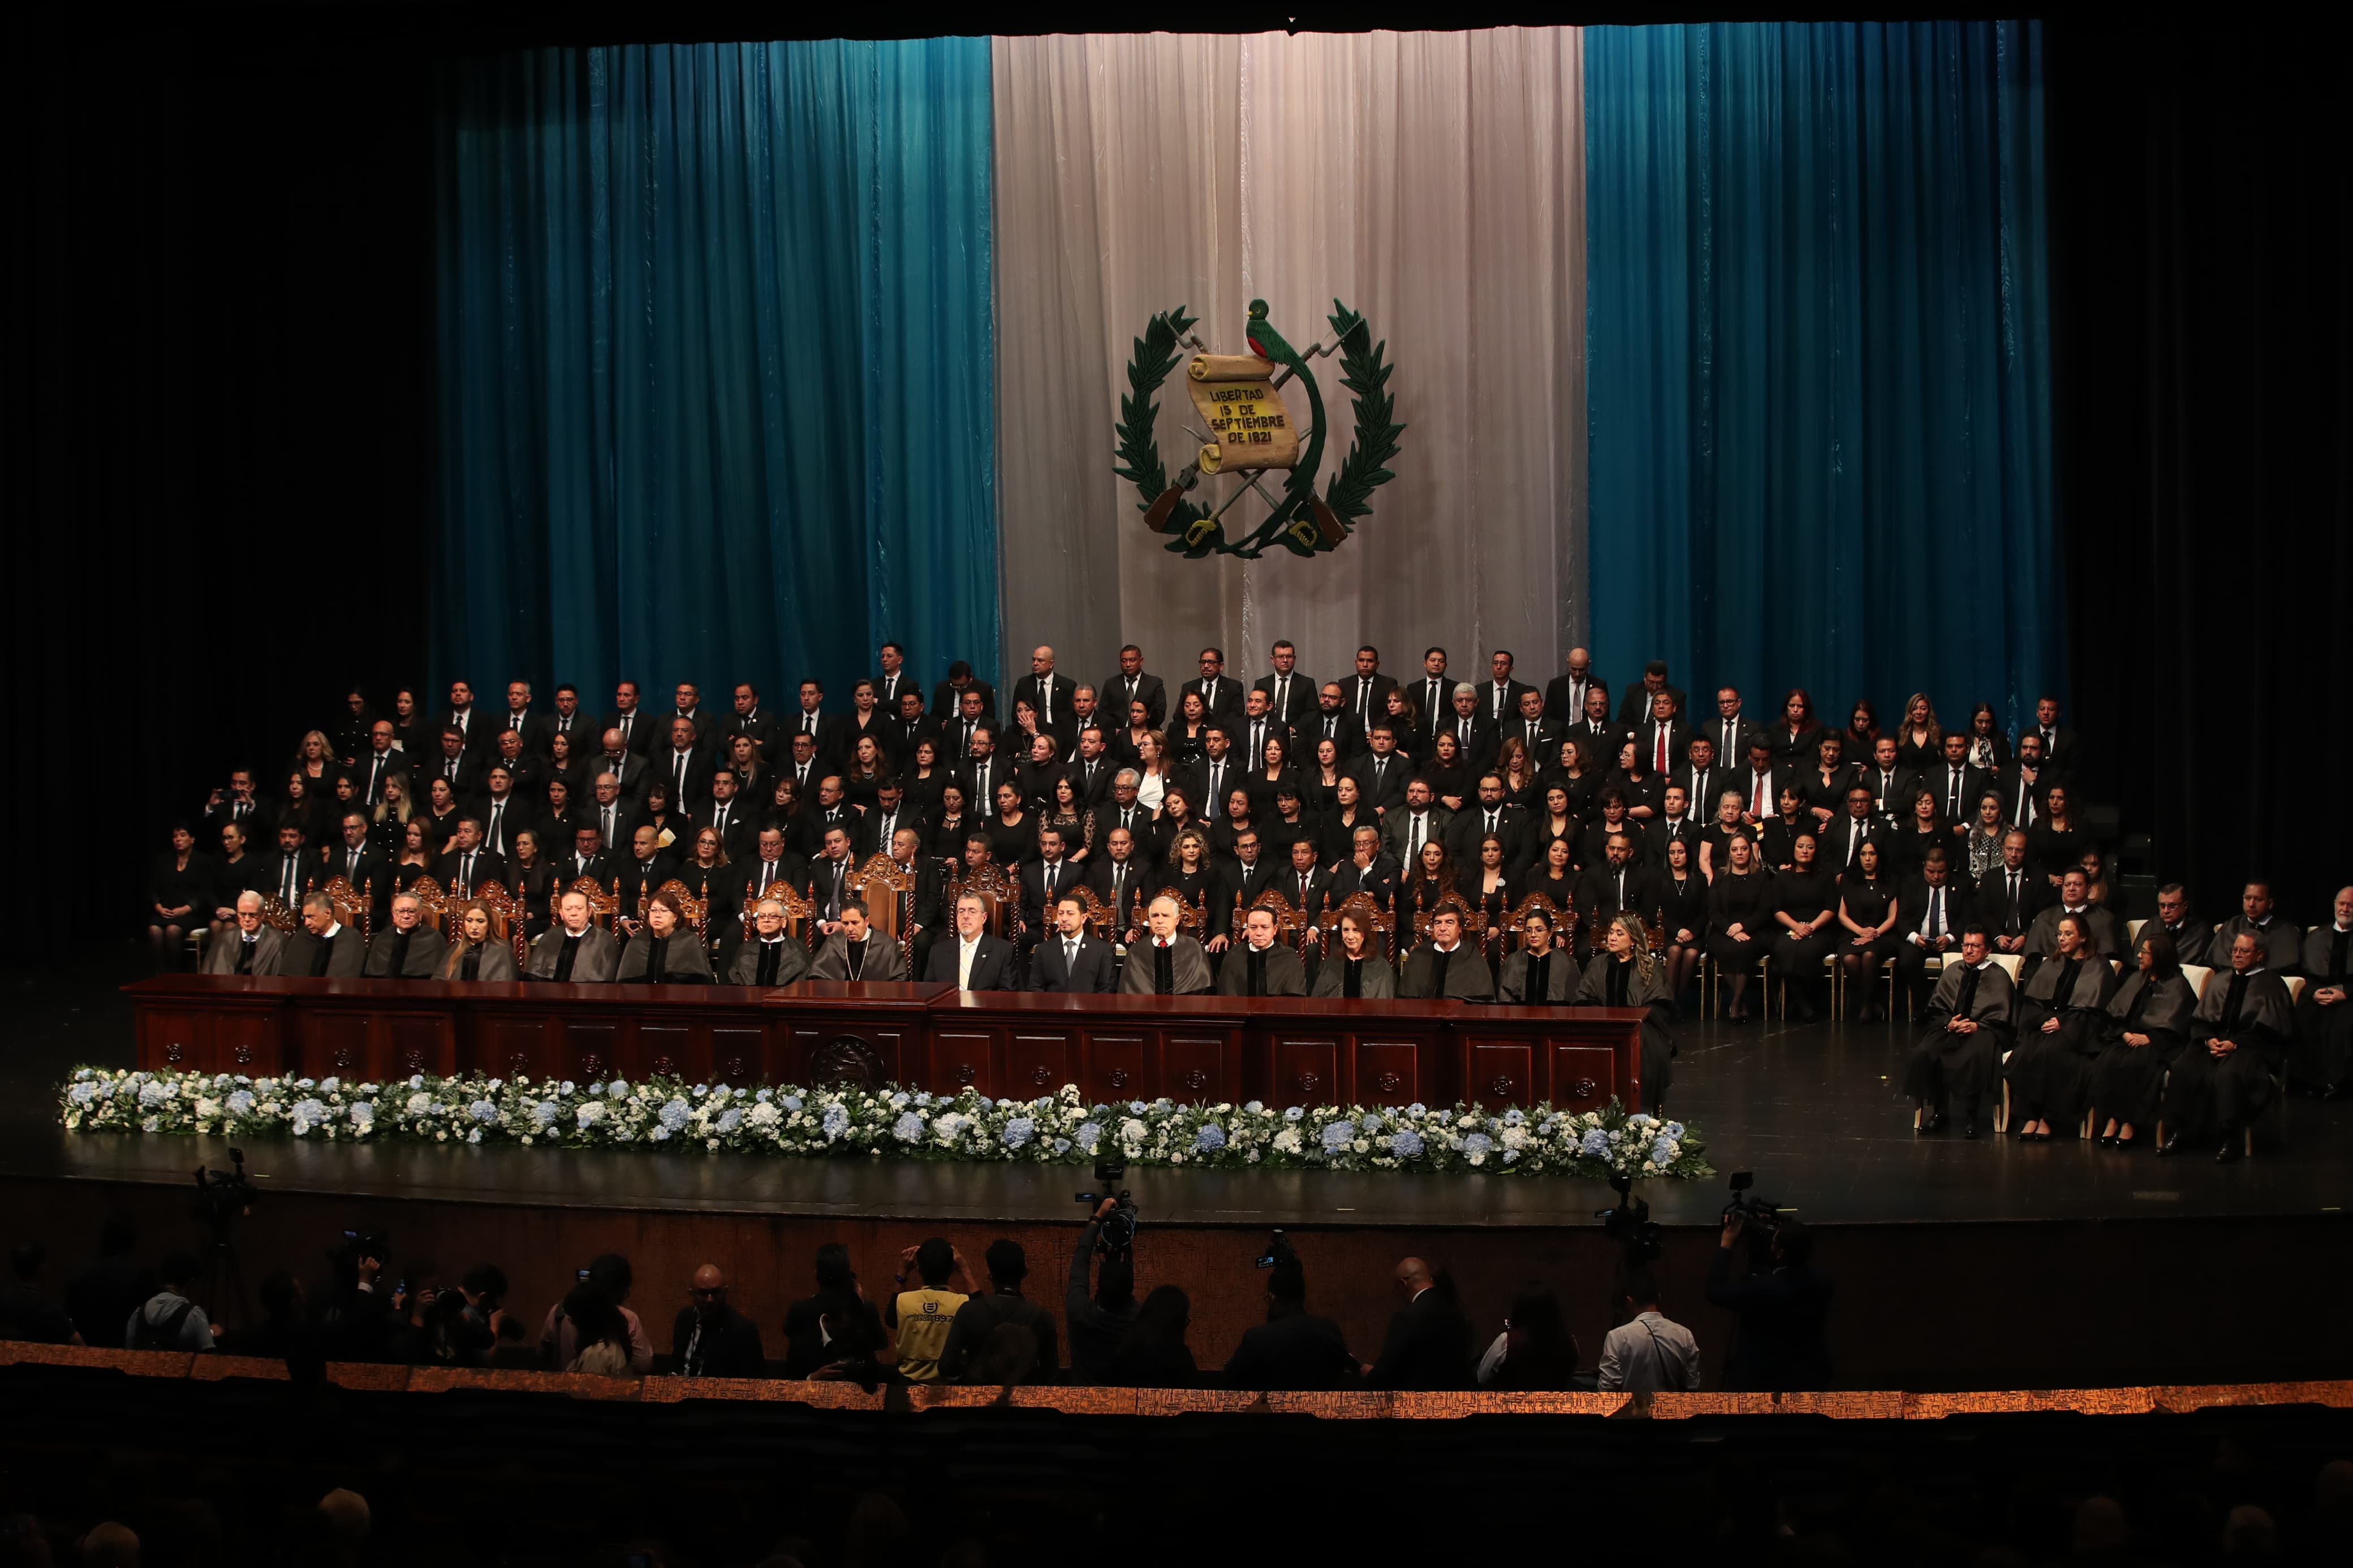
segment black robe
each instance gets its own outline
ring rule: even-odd
[[[1916,1039],[1907,1065],[1904,1092],[1941,1114],[1951,1100],[1959,1100],[1965,1115],[1973,1121],[2000,1068],[2001,1052],[2010,1047],[2014,1021],[2015,991],[2005,969],[1989,960],[1974,969],[1956,958],[1946,964],[1928,1005],[1926,1027]],[[1947,1026],[1956,1017],[1972,1018],[1980,1027],[1973,1033],[1956,1033]]]
[[[2348,987],[2348,968],[2353,968],[2353,931],[2338,932],[2332,922],[2306,931],[2302,964],[2307,984],[2295,1009],[2296,1027],[2287,1068],[2289,1079],[2321,1089],[2344,1084],[2353,1077],[2353,996],[2324,1007],[2316,999],[2320,989]]]
[[[1663,963],[1653,957],[1649,963],[1649,980],[1643,981],[1639,962],[1631,958],[1621,961],[1607,951],[1595,953],[1585,967],[1574,997],[1577,1005],[1645,1008],[1647,1012],[1641,1027],[1641,1067],[1643,1109],[1653,1114],[1662,1113],[1672,1081],[1676,1046],[1671,1026],[1676,1016],[1672,995],[1668,993]]]
[[[2241,976],[2232,970],[2217,970],[2210,978],[2190,1026],[2191,1045],[2180,1053],[2168,1076],[2160,1108],[2168,1135],[2179,1135],[2190,1142],[2202,1142],[2218,1131],[2242,1127],[2267,1105],[2275,1091],[2272,1075],[2282,1066],[2295,1023],[2288,989],[2277,974],[2265,967]],[[2232,1040],[2239,1048],[2218,1059],[2208,1047],[2211,1041]]]
[[[2061,1127],[2079,1122],[2086,1108],[2090,1087],[2090,1064],[2101,1049],[2106,1004],[2117,983],[2108,960],[2086,954],[2072,962],[2056,955],[2045,961],[2022,986],[2016,1038],[2005,1072],[2011,1089],[2013,1121],[2047,1120]],[[2056,1019],[2059,1027],[2045,1033],[2044,1023]]]
[[[2133,973],[2109,999],[2103,1034],[2107,1043],[2091,1068],[2090,1093],[2095,1118],[2112,1117],[2138,1130],[2153,1126],[2165,1073],[2187,1045],[2188,1029],[2198,1001],[2186,977],[2177,971],[2153,982],[2147,973]],[[2126,1034],[2146,1035],[2149,1044],[2137,1047],[2125,1043]]]

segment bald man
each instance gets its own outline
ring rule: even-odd
[[[435,977],[445,954],[446,943],[438,931],[422,921],[422,904],[415,895],[402,892],[392,899],[389,926],[376,933],[370,945],[362,973],[368,977],[417,979]]]
[[[755,1378],[765,1375],[765,1357],[758,1326],[730,1303],[728,1279],[717,1265],[705,1263],[691,1276],[687,1305],[678,1313],[673,1329],[673,1359],[677,1376]]]
[[[1147,933],[1142,942],[1129,945],[1119,990],[1125,994],[1200,994],[1211,990],[1212,978],[1206,955],[1199,942],[1178,930],[1180,910],[1176,899],[1164,896],[1153,899],[1147,911]]]
[[[1061,722],[1071,717],[1075,685],[1071,678],[1057,673],[1055,649],[1042,645],[1033,649],[1030,658],[1030,674],[1017,682],[1011,691],[1014,701],[1028,700],[1038,713],[1040,730]]]
[[[1407,1257],[1398,1264],[1392,1277],[1402,1304],[1390,1321],[1378,1359],[1366,1369],[1369,1386],[1381,1389],[1411,1390],[1461,1390],[1472,1386],[1472,1336],[1470,1322],[1454,1298],[1451,1285],[1441,1286],[1432,1267],[1419,1257]]]

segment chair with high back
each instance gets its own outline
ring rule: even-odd
[[[1324,933],[1323,947],[1327,954],[1340,952],[1338,925],[1343,916],[1355,915],[1369,926],[1374,933],[1383,960],[1394,966],[1398,957],[1394,919],[1383,910],[1370,894],[1361,891],[1352,895],[1336,909],[1328,910],[1319,921]]]
[[[417,879],[406,891],[419,902],[421,921],[438,931],[442,931],[447,909],[450,901],[438,881],[429,876]]]
[[[846,881],[853,895],[865,903],[872,930],[898,944],[910,974],[913,967],[911,908],[915,875],[885,854],[873,854]]]
[[[322,890],[332,902],[336,921],[360,931],[364,944],[373,940],[373,900],[366,889],[355,889],[345,878],[338,876],[329,880]]]

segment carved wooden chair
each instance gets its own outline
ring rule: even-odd
[[[763,899],[772,899],[783,905],[786,932],[798,938],[805,946],[815,946],[816,908],[804,890],[779,880],[772,885]],[[738,915],[741,938],[746,942],[752,939],[754,907],[758,900],[748,900]]]
[[[263,894],[260,914],[266,923],[281,933],[291,934],[300,925],[299,911],[287,906],[273,894]]]
[[[345,878],[338,876],[330,879],[322,890],[332,901],[336,921],[360,931],[364,944],[373,940],[373,900],[368,889],[354,889]]]
[[[609,932],[612,929],[619,900],[614,891],[602,886],[594,879],[583,877],[578,879],[563,890],[563,896],[579,893],[588,900],[592,924]]]
[[[1326,956],[1342,952],[1337,932],[1341,916],[1352,914],[1361,917],[1375,932],[1374,942],[1384,960],[1394,964],[1398,957],[1395,921],[1368,893],[1359,892],[1353,895],[1335,909],[1328,910],[1319,921],[1324,934],[1324,949]]]
[[[846,879],[850,892],[867,905],[871,929],[899,944],[905,963],[912,973],[912,903],[915,874],[884,854],[877,853]]]
[[[421,877],[407,890],[407,895],[416,899],[419,903],[421,922],[438,931],[443,931],[447,910],[452,901],[437,880],[430,877]]]
[[[1281,886],[1277,884],[1264,889],[1250,903],[1250,910],[1267,909],[1272,913],[1275,921],[1277,940],[1296,949],[1301,947],[1303,933],[1314,927],[1314,922],[1302,916],[1293,907]],[[1235,931],[1240,932],[1246,911],[1240,910],[1238,895]]]

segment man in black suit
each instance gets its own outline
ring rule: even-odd
[[[2075,765],[2075,731],[2061,724],[2060,703],[2056,698],[2046,694],[2038,699],[2035,725],[2022,731],[2020,738],[2021,747],[2026,736],[2038,738],[2044,761],[2055,771],[2064,773],[2081,772]]]
[[[448,780],[453,795],[462,804],[470,802],[480,790],[485,763],[481,753],[469,751],[464,734],[453,727],[445,727],[441,732],[439,753],[430,763],[411,773],[412,788],[421,795],[432,776]]]
[[[328,859],[327,877],[343,877],[354,891],[364,894],[380,913],[391,893],[391,879],[385,858],[368,841],[369,819],[362,814],[353,810],[341,818],[341,842]]]
[[[1933,985],[1926,968],[1929,960],[1957,953],[1972,915],[1968,890],[1956,884],[1949,850],[1940,845],[1927,850],[1921,871],[1905,879],[1898,890],[1899,924],[1896,931],[1904,938],[1894,955],[1895,973],[1912,995],[1914,1016],[1925,1016]]]
[[[1505,739],[1516,741],[1526,753],[1532,767],[1540,771],[1551,766],[1557,759],[1558,735],[1545,715],[1545,697],[1531,687],[1523,687],[1519,693],[1516,715],[1509,719],[1494,732],[1493,738],[1498,749]]]
[[[642,805],[651,779],[650,768],[644,757],[629,750],[619,729],[608,728],[601,731],[602,768],[614,775],[618,784],[621,798],[634,805]]]
[[[894,707],[887,710],[892,716],[887,727],[892,752],[902,768],[912,766],[918,746],[926,739],[932,739],[944,764],[954,761],[938,726],[926,714],[922,694],[912,686],[903,683]]]
[[[448,851],[442,858],[439,868],[448,894],[454,899],[470,899],[484,883],[495,881],[505,888],[508,872],[506,858],[485,847],[482,825],[470,815],[460,819]]]
[[[955,935],[934,943],[924,978],[933,983],[951,983],[968,992],[1008,989],[1008,973],[1013,956],[1012,942],[987,931],[987,905],[976,893],[958,896],[954,911]]]
[[[1257,679],[1252,689],[1267,694],[1270,716],[1293,731],[1308,721],[1315,707],[1317,687],[1311,679],[1296,670],[1296,650],[1289,640],[1277,640],[1271,649],[1271,673]]]
[[[756,836],[754,857],[727,868],[736,874],[729,889],[730,915],[772,892],[778,885],[794,886],[806,884],[807,878],[807,863],[787,852],[785,831],[773,824],[763,827]]]
[[[1872,794],[1874,810],[1883,821],[1895,826],[1909,819],[1915,800],[1922,786],[1918,775],[1896,763],[1898,742],[1894,735],[1883,734],[1874,741],[1871,762],[1859,777],[1859,783]]]
[[[1245,773],[1263,768],[1265,742],[1271,736],[1282,740],[1293,766],[1299,763],[1290,727],[1272,713],[1271,695],[1264,689],[1254,688],[1245,697],[1244,713],[1239,728],[1238,760]]]
[[[650,755],[667,738],[669,731],[640,709],[638,684],[632,680],[622,680],[616,685],[616,708],[603,719],[601,728],[606,731],[617,731],[622,736],[626,749],[641,756]]]
[[[1686,704],[1685,693],[1669,682],[1667,664],[1662,660],[1652,659],[1646,666],[1641,681],[1625,692],[1617,718],[1621,728],[1631,733],[1655,714],[1655,699],[1662,691],[1672,696],[1674,711],[1680,715]]]
[[[561,733],[569,739],[575,757],[585,753],[592,735],[602,733],[590,716],[580,712],[578,688],[567,681],[555,688],[552,711],[533,718],[533,730],[524,733],[525,745],[542,755],[552,755],[554,736]]]
[[[1398,687],[1396,679],[1380,672],[1378,649],[1366,644],[1355,653],[1355,674],[1345,683],[1345,705],[1356,719],[1359,729],[1367,734],[1374,724],[1387,716],[1388,694]]]
[[[844,721],[840,716],[826,714],[822,709],[824,692],[821,682],[810,678],[799,683],[797,707],[782,727],[787,733],[809,735],[815,744],[817,758],[827,766],[839,766],[846,761],[842,732]]]
[[[255,888],[276,898],[288,910],[299,909],[303,896],[324,884],[331,875],[317,853],[307,844],[301,828],[288,824],[278,828],[278,850],[263,858],[256,870]]]
[[[441,727],[456,727],[464,737],[466,749],[476,752],[487,752],[494,743],[499,724],[496,718],[478,711],[470,684],[461,679],[451,684],[448,705],[441,718]]]
[[[576,813],[586,806],[586,816],[598,826],[601,842],[617,849],[630,845],[640,814],[623,794],[617,775],[609,771],[597,773],[592,782],[592,799],[574,805]],[[749,847],[749,833],[739,836],[739,842],[724,846],[732,858],[739,857],[742,850]]]
[[[1425,650],[1420,676],[1407,686],[1407,696],[1413,704],[1420,734],[1425,739],[1434,734],[1445,717],[1453,713],[1454,689],[1461,683],[1448,671],[1448,653],[1443,647],[1433,646]]]
[[[1440,1285],[1430,1266],[1418,1257],[1408,1257],[1398,1263],[1394,1276],[1397,1290],[1405,1303],[1390,1321],[1379,1356],[1368,1370],[1368,1386],[1389,1390],[1449,1391],[1471,1388],[1473,1369],[1471,1325],[1448,1288]]]
[[[1113,931],[1132,937],[1144,924],[1144,905],[1156,889],[1152,868],[1140,847],[1142,841],[1136,829],[1114,825],[1105,832],[1103,852],[1091,860],[1084,883],[1113,910]]]
[[[1681,715],[1679,698],[1669,689],[1653,694],[1649,715],[1638,731],[1644,765],[1661,778],[1667,778],[1686,763],[1693,731]]]
[[[1228,734],[1223,729],[1212,727],[1205,731],[1205,754],[1184,776],[1196,816],[1204,822],[1222,820],[1227,815],[1227,797],[1241,782],[1247,770],[1230,752]]]
[[[733,694],[733,712],[726,727],[726,733],[748,735],[754,742],[763,760],[772,762],[776,754],[775,739],[779,726],[776,716],[762,707],[760,695],[754,684],[747,680],[736,683]]]
[[[1229,951],[1219,973],[1216,994],[1233,997],[1305,996],[1307,992],[1305,970],[1297,951],[1276,941],[1277,921],[1271,910],[1250,909],[1243,921],[1241,942]]]
[[[1592,673],[1588,649],[1575,647],[1566,654],[1564,673],[1549,681],[1546,689],[1545,714],[1556,731],[1564,731],[1585,715],[1588,690],[1598,687],[1603,691],[1606,715],[1607,683]]]
[[[946,678],[934,688],[931,710],[935,719],[944,724],[963,712],[962,698],[968,691],[977,695],[979,718],[993,720],[997,717],[996,693],[989,684],[977,679],[967,662],[960,659],[951,664]]]
[[[1108,752],[1105,732],[1092,723],[1079,732],[1075,754],[1063,770],[1071,782],[1081,812],[1095,810],[1111,798],[1113,783],[1118,770]]]
[[[2024,829],[2013,828],[2003,835],[2001,865],[1990,868],[1974,889],[1973,913],[1985,924],[1997,952],[2024,954],[2034,919],[2059,896],[2048,879],[2027,863],[2029,841]]]
[[[1037,944],[1031,966],[1030,989],[1037,992],[1105,994],[1113,992],[1118,978],[1112,947],[1088,931],[1083,900],[1067,892],[1056,898],[1052,910],[1054,931]]]
[[[1525,808],[1506,803],[1501,776],[1492,772],[1482,774],[1476,783],[1476,798],[1457,814],[1449,826],[1449,847],[1459,868],[1458,876],[1466,879],[1477,876],[1481,841],[1491,833],[1502,839],[1506,872],[1515,877],[1533,855],[1533,832]]]
[[[1963,732],[1949,731],[1943,737],[1943,761],[1920,780],[1920,784],[1936,796],[1940,810],[1950,823],[1973,822],[1980,798],[1993,781],[1990,773],[1968,763],[1968,739]]]
[[[815,916],[815,930],[827,938],[840,930],[840,913],[843,904],[857,896],[848,882],[857,865],[850,852],[850,825],[836,822],[823,828],[819,854],[810,863],[806,889]]]
[[[1585,715],[1570,726],[1566,736],[1578,741],[1584,749],[1588,767],[1606,773],[1616,766],[1620,748],[1630,730],[1609,718],[1607,691],[1597,685],[1588,689]]]
[[[665,721],[683,717],[691,724],[699,745],[705,744],[715,723],[715,715],[700,708],[699,687],[692,681],[681,681],[674,687],[672,712],[665,716]]]
[[[860,817],[853,839],[853,850],[860,863],[877,854],[890,854],[899,830],[913,826],[928,833],[928,825],[920,813],[908,809],[902,789],[895,777],[889,777],[878,786],[876,805]]]
[[[1521,697],[1535,690],[1533,687],[1514,678],[1514,657],[1510,650],[1497,649],[1491,653],[1490,679],[1482,686],[1479,695],[1479,709],[1491,725],[1500,730],[1513,722],[1521,714]]]
[[[1056,673],[1056,653],[1050,646],[1041,645],[1034,648],[1030,657],[1030,673],[1016,683],[1012,689],[1013,700],[1028,700],[1036,711],[1041,730],[1052,726],[1070,716],[1075,684],[1069,677]]]
[[[1317,845],[1312,839],[1301,838],[1291,844],[1288,868],[1272,882],[1302,919],[1311,942],[1317,939],[1318,927],[1314,924],[1335,901],[1332,897],[1333,875],[1321,865]]]
[[[1113,828],[1124,827],[1134,835],[1139,847],[1148,841],[1154,815],[1151,809],[1141,805],[1136,798],[1142,779],[1133,768],[1123,768],[1114,773],[1108,801],[1098,814],[1098,831],[1106,836]]]
[[[494,733],[511,729],[528,742],[537,732],[536,715],[533,708],[533,692],[528,681],[511,680],[506,689],[507,706],[505,711],[496,716]]]
[[[395,746],[395,729],[389,721],[378,719],[371,731],[369,750],[357,759],[349,771],[360,797],[372,805],[383,801],[385,783],[396,773],[407,773],[427,759],[409,759]]]
[[[311,893],[301,901],[301,924],[281,950],[277,973],[282,977],[339,978],[356,977],[362,974],[366,954],[362,932],[338,922],[332,900],[322,893]]]
[[[691,813],[709,798],[711,775],[714,770],[712,761],[699,742],[692,720],[674,715],[669,723],[670,743],[651,759],[659,777],[668,784],[671,809]]]
[[[1379,720],[1368,733],[1368,751],[1356,759],[1353,768],[1363,805],[1380,814],[1404,804],[1408,784],[1414,772],[1410,762],[1397,752],[1397,740],[1390,720]]]
[[[1320,689],[1317,706],[1300,732],[1299,743],[1302,755],[1296,760],[1303,770],[1314,766],[1316,748],[1322,740],[1328,738],[1335,742],[1337,759],[1344,767],[1365,749],[1365,730],[1348,705],[1345,689],[1338,682],[1326,682]]]
[[[815,737],[796,731],[787,737],[788,753],[780,765],[780,772],[795,781],[800,801],[806,804],[814,800],[820,782],[827,771],[828,764],[818,757]]]
[[[714,769],[711,777],[709,801],[691,817],[690,845],[694,833],[708,826],[720,833],[723,848],[731,860],[740,859],[754,851],[760,814],[756,804],[744,799],[740,794],[740,780],[732,765]]]
[[[1018,870],[1021,892],[1020,928],[1016,942],[1017,952],[1025,957],[1051,926],[1053,907],[1061,895],[1083,885],[1083,870],[1067,858],[1061,831],[1049,824],[1038,829],[1039,858],[1023,863]]]
[[[481,825],[483,848],[502,858],[512,855],[514,836],[533,825],[533,813],[517,794],[512,774],[504,764],[494,764],[487,773],[485,793],[473,813]]]
[[[1753,827],[1759,827],[1778,814],[1779,791],[1784,785],[1796,783],[1795,776],[1777,768],[1770,740],[1761,735],[1754,735],[1749,739],[1746,765],[1736,778],[1735,785],[1744,796],[1744,820]]]
[[[575,830],[574,849],[557,862],[559,883],[565,888],[585,878],[609,890],[615,879],[615,871],[611,858],[607,855],[599,831],[593,822],[583,822]]]
[[[1247,909],[1268,886],[1280,884],[1279,868],[1264,855],[1262,837],[1254,827],[1245,828],[1235,835],[1233,856],[1226,869],[1227,892],[1224,900],[1229,908],[1238,897],[1240,906]]]
[[[1715,757],[1726,765],[1737,767],[1747,755],[1750,743],[1763,732],[1742,713],[1742,697],[1736,686],[1725,685],[1716,689],[1715,716],[1697,727],[1697,733],[1705,736],[1714,746]]]
[[[1243,709],[1243,689],[1240,681],[1222,673],[1224,661],[1221,649],[1212,647],[1202,649],[1198,662],[1199,677],[1186,683],[1186,689],[1198,691],[1204,700],[1208,718],[1214,720],[1221,715],[1239,717]],[[1181,702],[1181,690],[1176,699]]]
[[[913,691],[921,701],[920,683],[905,668],[906,660],[903,647],[894,641],[885,641],[878,651],[878,666],[881,672],[872,680],[879,708],[887,715],[897,716],[902,710],[900,699],[905,692]]]
[[[1383,851],[1379,829],[1369,824],[1359,825],[1352,834],[1351,858],[1335,872],[1330,897],[1336,907],[1360,892],[1367,895],[1383,912],[1388,911],[1394,905],[1400,870],[1398,862]]]
[[[1685,845],[1689,866],[1695,876],[1700,869],[1701,823],[1689,811],[1689,795],[1685,786],[1679,783],[1668,784],[1662,792],[1661,815],[1649,824],[1645,831],[1644,857],[1661,878],[1669,875],[1669,845],[1679,840]]]
[[[1481,689],[1465,682],[1453,683],[1447,707],[1428,716],[1422,731],[1431,743],[1423,750],[1424,756],[1434,756],[1434,738],[1440,731],[1451,732],[1457,738],[1461,766],[1471,769],[1483,768],[1491,761],[1496,742],[1494,730],[1481,704]]]
[[[1634,839],[1630,833],[1613,833],[1606,839],[1604,862],[1588,868],[1577,880],[1577,903],[1588,926],[1596,931],[1620,913],[1633,912],[1647,921],[1653,919],[1657,901],[1652,891],[1652,879],[1637,854]]]
[[[2002,817],[2014,827],[2031,829],[2039,824],[2044,814],[2044,794],[2058,773],[2043,758],[2040,731],[2030,730],[2021,734],[2011,766],[1996,781],[2002,799]]]
[[[1867,786],[1858,781],[1848,787],[1843,797],[1843,812],[1823,826],[1819,834],[1817,867],[1841,878],[1856,869],[1861,848],[1866,842],[1879,848],[1883,874],[1892,871],[1890,837],[1887,824],[1877,813],[1875,801]]]
[[[889,844],[888,854],[899,869],[913,879],[902,931],[908,942],[910,976],[925,973],[929,952],[941,929],[944,917],[944,878],[939,861],[920,852],[929,835],[929,827],[903,816]]]
[[[1138,701],[1145,703],[1150,726],[1156,730],[1162,728],[1167,717],[1167,700],[1162,678],[1145,671],[1142,650],[1131,643],[1119,651],[1119,673],[1103,684],[1099,694],[1110,706],[1111,729],[1123,733],[1128,727],[1130,704]]]
[[[1694,734],[1688,745],[1689,763],[1670,774],[1670,782],[1683,786],[1691,815],[1703,826],[1715,820],[1724,793],[1740,788],[1740,783],[1715,764],[1716,754],[1712,742],[1704,734]]]
[[[969,813],[985,821],[996,813],[995,791],[997,785],[1014,777],[1015,764],[996,755],[996,734],[986,721],[972,731],[965,758],[956,775],[964,789]]]

